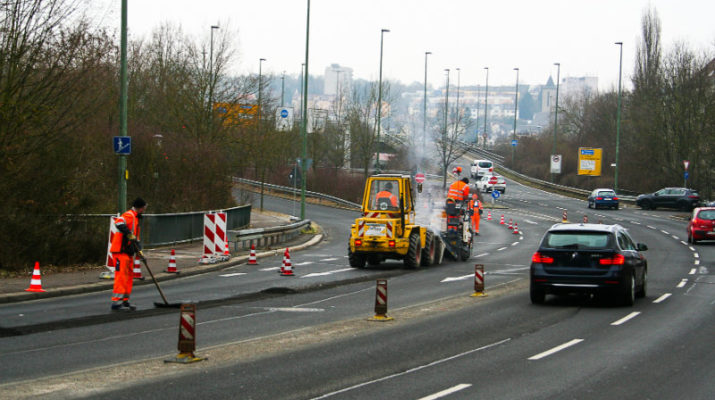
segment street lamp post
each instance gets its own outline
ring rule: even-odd
[[[123,137],[127,136],[127,94],[128,90],[127,73],[127,0],[122,0],[121,20],[120,47],[120,90],[119,113],[119,135]],[[127,185],[126,178],[127,156],[120,153],[118,163],[118,194],[117,213],[121,213],[125,211],[126,207],[126,199]]]
[[[424,91],[423,114],[423,120],[422,143],[422,159],[426,158],[426,130],[427,108],[427,65],[428,67],[427,61],[428,55],[433,54],[428,50],[425,54],[425,72]]]
[[[260,136],[261,132],[260,128],[261,118],[261,111],[262,105],[261,101],[262,81],[262,62],[267,60],[264,58],[259,58],[259,66],[258,89],[258,100],[257,123],[257,140],[263,140]],[[265,176],[265,165],[261,170],[261,187],[260,206],[260,210],[263,211],[263,199]]]
[[[513,69],[516,71],[516,77],[515,100],[515,113],[514,117],[513,136],[512,140],[513,141],[516,140],[517,115],[518,111],[518,95],[519,67]],[[516,147],[513,142],[512,143],[512,168],[514,168],[515,149]]]
[[[487,103],[488,105],[488,91],[489,87],[488,85],[489,67],[483,67],[486,71],[486,82],[485,91],[484,114],[484,125],[483,134],[485,138],[484,146],[485,150],[487,146],[486,142],[486,138],[488,137],[487,127],[488,111]]]
[[[306,181],[307,180],[306,173],[307,142],[306,137],[307,109],[308,87],[308,70],[309,52],[310,0],[307,0],[306,34],[305,59],[305,65],[303,77],[303,82],[302,111],[301,132],[302,140],[301,177],[301,220],[305,220],[305,203]]]
[[[214,41],[213,39],[214,35],[214,31],[220,28],[216,25],[212,25],[210,32],[210,42],[209,77],[209,108],[212,109],[213,105],[214,72],[213,69],[213,53]]]
[[[556,96],[555,107],[554,126],[553,139],[552,152],[552,156],[556,154],[557,129],[558,115],[558,96],[559,92],[560,70],[560,63],[554,63],[555,66],[557,66],[557,81]],[[551,183],[554,179],[553,173],[551,173]]]
[[[284,107],[284,97],[285,79],[285,71],[283,71],[281,79],[281,107]]]
[[[445,159],[446,145],[446,138],[448,126],[448,119],[449,109],[448,105],[449,97],[449,85],[450,69],[443,70],[447,73],[446,88],[445,102],[444,121],[444,126],[442,134],[442,142],[440,147],[440,151],[443,152],[441,156],[443,164],[443,188],[446,188],[446,182],[447,170],[448,166],[444,163]]]
[[[455,111],[456,111],[455,122],[455,136],[456,136],[459,123],[460,119],[459,100],[460,96],[460,86],[461,74],[461,70],[460,68],[456,68],[457,74],[458,72],[457,89],[457,93]]]
[[[618,186],[618,180],[619,158],[620,125],[621,103],[622,94],[621,89],[622,63],[622,42],[615,42],[616,45],[619,45],[620,49],[619,68],[618,94],[617,111],[617,130],[616,141],[615,164],[614,186],[614,190],[617,194]]]
[[[382,71],[383,49],[383,38],[385,32],[390,32],[390,29],[381,29],[380,54],[379,79],[378,88],[377,117],[377,131],[376,154],[376,173],[380,174],[380,137],[381,123],[382,101]]]

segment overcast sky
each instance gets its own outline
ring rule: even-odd
[[[409,0],[312,0],[310,8],[310,40],[309,65],[311,75],[322,75],[326,66],[334,63],[353,68],[355,78],[377,80],[379,71],[381,28],[390,29],[384,34],[383,79],[398,80],[406,84],[424,81],[424,51],[431,51],[428,61],[428,82],[435,86],[445,85],[445,68],[451,68],[451,83],[456,83],[456,68],[460,68],[461,85],[485,84],[485,67],[489,66],[489,85],[513,85],[516,77],[514,67],[520,67],[520,84],[543,84],[550,75],[556,76],[555,62],[561,63],[561,76],[598,76],[600,89],[615,87],[618,79],[619,47],[613,43],[622,40],[624,83],[632,73],[643,13],[649,6],[655,8],[661,20],[663,48],[667,52],[676,42],[685,42],[691,49],[713,53],[715,49],[715,0]],[[128,25],[131,38],[147,37],[162,22],[179,23],[185,33],[199,40],[208,41],[211,25],[219,25],[221,30],[235,35],[235,47],[239,51],[234,71],[241,73],[257,73],[260,58],[268,59],[263,64],[263,73],[298,74],[305,57],[307,0],[128,0]],[[102,25],[119,30],[121,0],[103,0],[92,3]]]

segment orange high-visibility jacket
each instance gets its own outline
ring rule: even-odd
[[[140,230],[139,227],[139,221],[137,212],[132,209],[127,211],[120,217],[115,220],[115,226],[118,228],[119,232],[113,236],[110,249],[110,253],[122,253],[122,244],[124,237],[123,231],[127,230],[139,239]]]
[[[389,199],[390,202],[393,207],[397,207],[398,205],[397,198],[395,195],[388,191],[382,191],[377,193],[376,198],[377,199],[385,198]]]
[[[465,183],[460,180],[455,182],[451,185],[450,185],[447,197],[460,201],[468,199],[469,193],[469,185]]]

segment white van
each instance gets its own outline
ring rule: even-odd
[[[470,173],[472,178],[478,179],[482,176],[493,173],[494,171],[492,162],[488,160],[475,160],[471,165]]]

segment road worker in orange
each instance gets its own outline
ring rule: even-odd
[[[468,200],[470,191],[469,186],[469,179],[465,177],[460,180],[454,182],[449,188],[447,198],[451,198],[457,201],[463,201]]]
[[[112,298],[111,310],[115,311],[124,309],[132,311],[136,310],[136,307],[130,304],[129,299],[133,285],[133,256],[141,250],[141,243],[139,242],[140,230],[139,226],[142,213],[146,210],[147,204],[143,199],[137,197],[132,204],[132,208],[124,213],[120,217],[115,220],[115,226],[119,232],[113,236],[111,244],[110,250],[116,263],[115,268],[115,274]]]
[[[376,195],[376,200],[378,208],[380,207],[380,199],[387,199],[387,202],[391,208],[397,209],[398,205],[398,201],[397,197],[393,192],[393,182],[387,182],[384,186],[382,191],[378,192]]]
[[[474,193],[471,200],[469,205],[469,209],[473,212],[471,217],[472,221],[472,233],[479,235],[479,228],[481,216],[482,212],[483,214],[483,209],[482,204],[478,197],[477,193]]]

